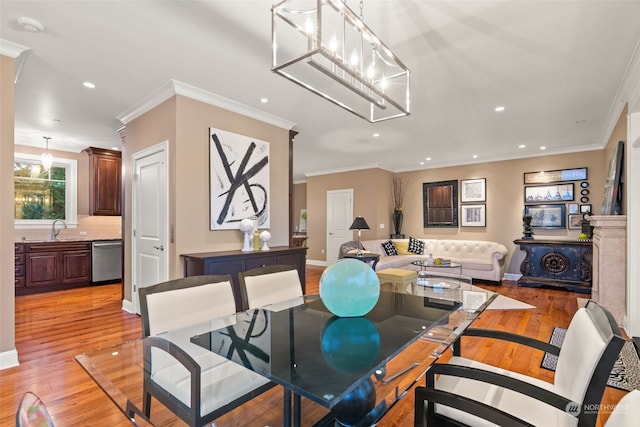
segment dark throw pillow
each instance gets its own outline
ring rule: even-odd
[[[381,244],[386,255],[389,256],[398,255],[397,251],[395,247],[391,241],[386,241],[382,243]]]
[[[421,255],[425,254],[424,253],[424,242],[421,241],[412,237],[409,238],[409,243],[408,250],[409,252]]]

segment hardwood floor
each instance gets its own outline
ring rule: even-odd
[[[121,310],[121,292],[119,284],[114,284],[34,295],[16,297],[16,346],[19,354],[20,366],[0,371],[0,425],[14,425],[15,410],[24,392],[33,391],[44,401],[57,426],[122,426],[131,425],[73,358],[77,354],[141,337],[140,318]],[[545,341],[549,339],[554,326],[566,327],[577,308],[576,298],[584,295],[559,290],[524,288],[517,287],[513,282],[504,282],[502,286],[484,286],[489,289],[533,305],[536,309],[524,310],[488,310],[478,319],[474,326],[487,327],[519,333]],[[511,344],[494,341],[469,338],[463,343],[463,355],[550,381],[554,373],[540,367],[541,355]],[[216,421],[218,426],[276,426],[281,416],[281,390],[277,388]],[[379,426],[413,426],[413,393],[411,392],[389,411]],[[307,266],[307,293],[317,293],[322,267]],[[608,387],[602,403],[614,404],[626,393]],[[607,418],[609,414],[601,414],[599,425]]]

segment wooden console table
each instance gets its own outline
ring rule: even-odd
[[[588,241],[550,240],[536,240],[520,239],[514,241],[526,254],[520,266],[522,276],[517,282],[519,286],[536,287],[546,286],[563,288],[580,293],[591,293],[592,279],[592,243]]]
[[[269,251],[261,251],[245,252],[238,250],[188,254],[183,254],[184,264],[184,276],[207,275],[221,275],[230,274],[232,281],[237,311],[244,311],[242,303],[238,273],[263,266],[279,264],[286,265],[294,265],[298,271],[304,294],[306,290],[305,277],[306,255],[307,247],[284,247],[271,247]]]

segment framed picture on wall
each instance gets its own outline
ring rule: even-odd
[[[569,203],[568,206],[568,213],[571,214],[578,214],[579,212],[579,204],[577,203]]]
[[[269,143],[258,139],[210,127],[209,131],[210,157],[210,230],[219,230],[238,229],[240,221],[246,218],[252,219],[259,229],[270,229],[270,183],[269,164],[270,158]]]
[[[568,219],[568,228],[571,229],[580,229],[582,228],[582,224],[583,216],[580,214],[569,214]]]
[[[580,206],[580,213],[591,213],[592,211],[592,205],[590,204],[583,204],[581,205]]]
[[[460,225],[470,227],[486,227],[486,204],[470,204],[468,205],[461,205]]]
[[[452,180],[450,181],[444,181],[427,183],[423,183],[423,219],[425,228],[434,227],[458,227],[458,180]]]
[[[574,201],[574,183],[564,184],[541,186],[525,186],[525,203],[541,203],[569,201]]]
[[[480,178],[478,179],[473,179],[461,180],[461,192],[460,201],[464,203],[465,202],[482,202],[486,201],[486,178]]]
[[[525,205],[525,214],[531,215],[532,219],[531,225],[535,228],[558,229],[566,229],[566,210],[564,204],[556,204],[554,205]]]
[[[532,172],[528,172],[524,173],[524,184],[540,184],[558,182],[570,181],[587,180],[587,167],[582,168],[566,169],[559,170]]]

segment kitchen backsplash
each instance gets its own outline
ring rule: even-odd
[[[120,216],[83,216],[79,215],[77,228],[72,228],[62,229],[58,235],[57,240],[76,239],[96,240],[121,239],[121,234],[122,220]],[[51,233],[51,227],[27,229],[23,228],[14,230],[15,240],[17,242],[25,240],[49,240]],[[59,223],[55,229],[60,227]]]

